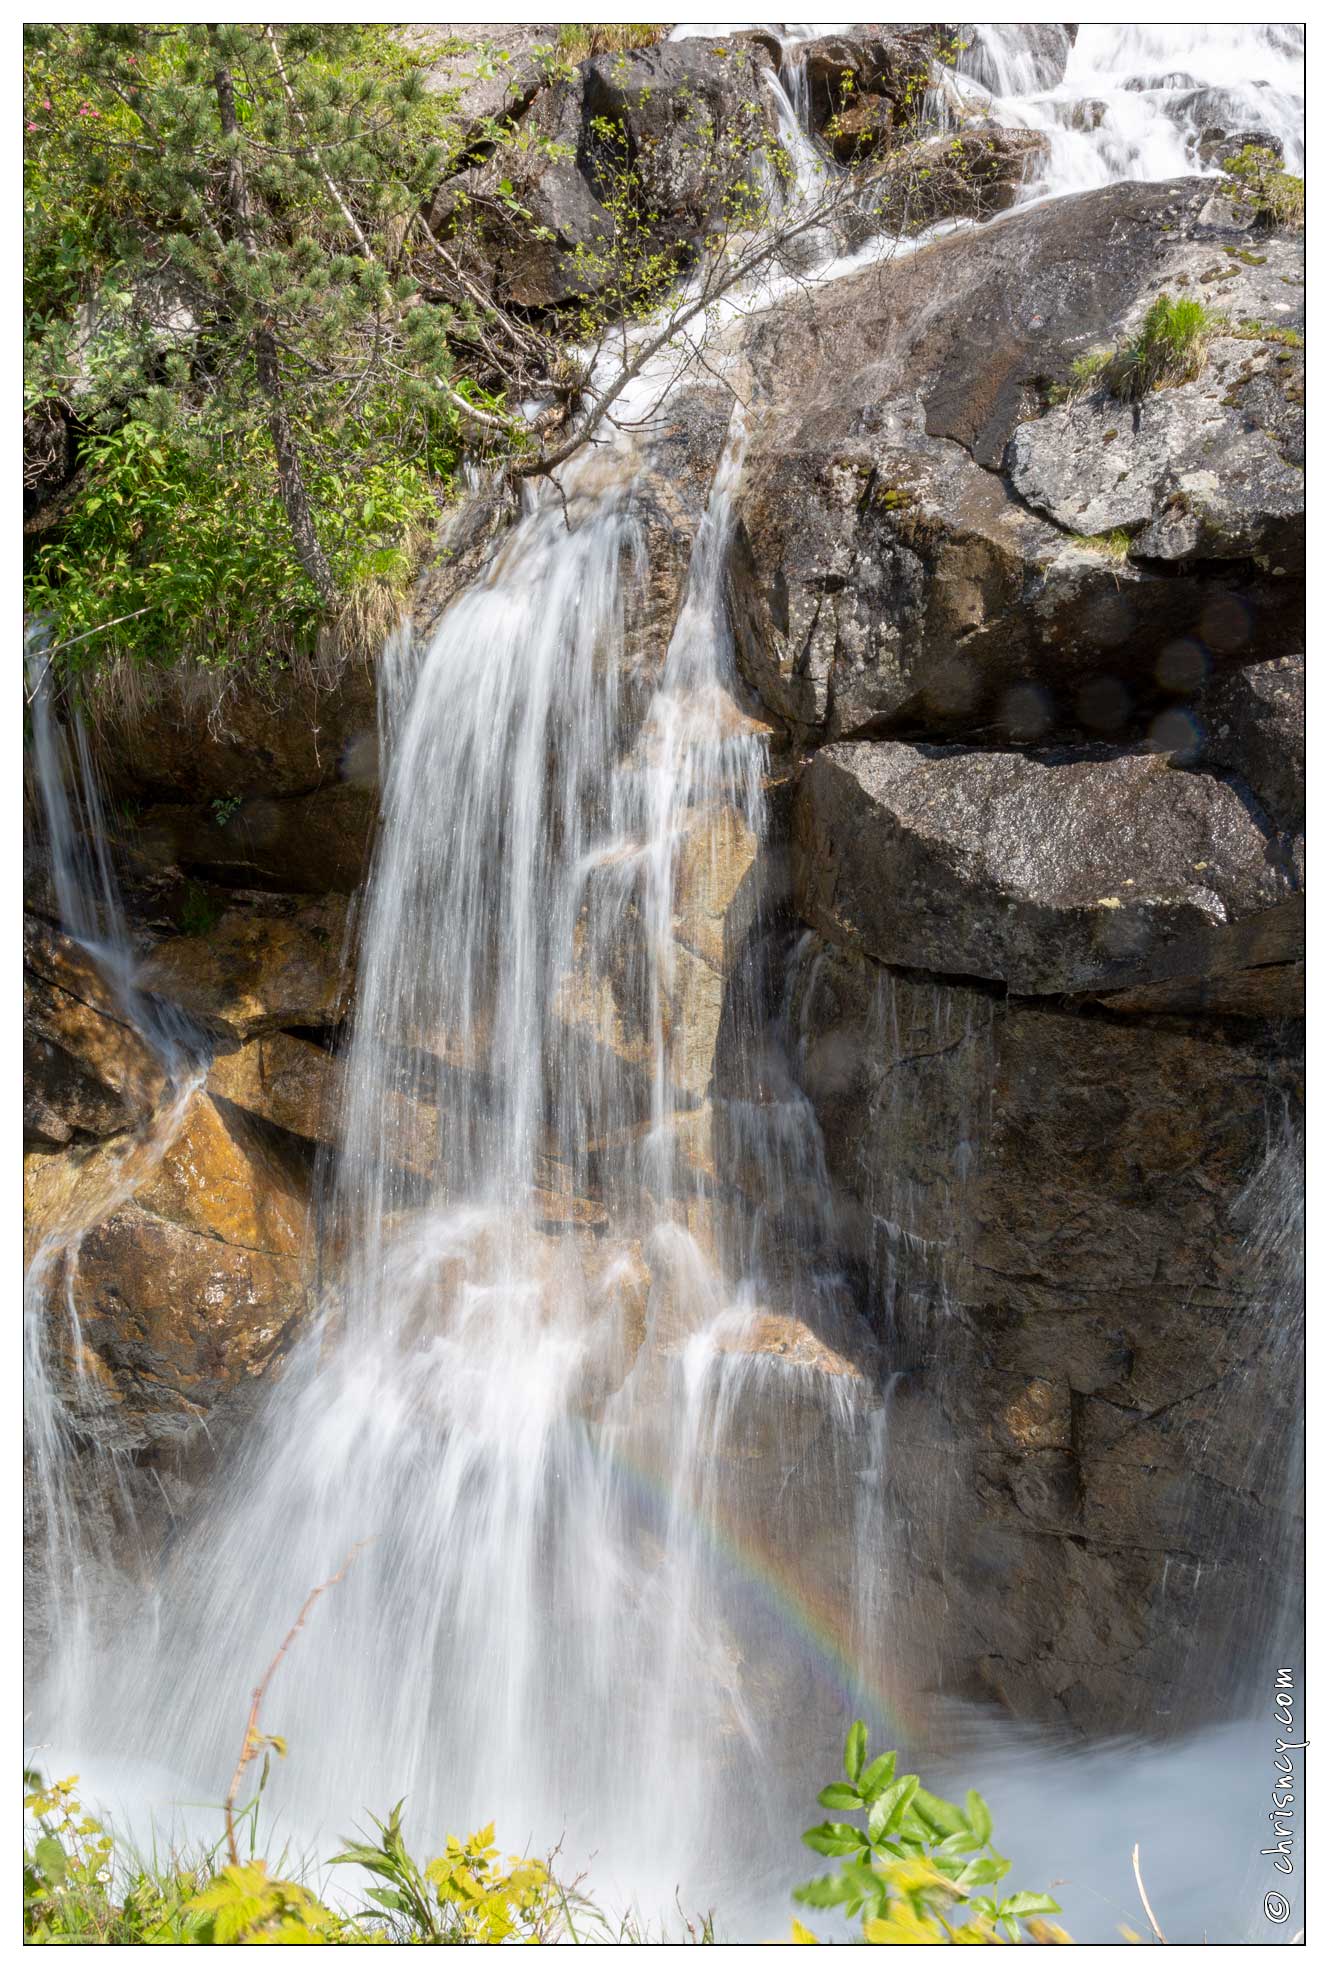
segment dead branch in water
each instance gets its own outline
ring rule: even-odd
[[[252,1693],[244,1740],[224,1803],[226,1837],[230,1864],[240,1864],[235,1832],[235,1806],[245,1770],[261,1747],[272,1740],[259,1734],[258,1726],[261,1705],[274,1674],[317,1600],[325,1591],[342,1580],[358,1552],[372,1540],[360,1540],[350,1549],[338,1570],[310,1591],[295,1621],[287,1633]]]

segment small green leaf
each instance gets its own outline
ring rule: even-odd
[[[874,1843],[886,1839],[902,1827],[919,1782],[916,1776],[908,1775],[895,1781],[882,1792],[871,1809],[868,1822],[869,1835]]]
[[[973,1885],[990,1885],[1003,1878],[1008,1869],[1006,1864],[987,1858],[979,1858],[971,1861],[955,1876],[958,1885],[965,1887]]]
[[[844,1753],[844,1773],[851,1783],[856,1783],[864,1767],[867,1745],[867,1732],[862,1720],[853,1722],[847,1735]]]
[[[1003,1899],[1000,1911],[1002,1916],[1016,1918],[1061,1912],[1060,1906],[1050,1895],[1025,1892],[1020,1892]]]
[[[68,1858],[62,1845],[56,1838],[48,1835],[38,1841],[34,1850],[34,1857],[46,1880],[53,1885],[60,1885],[64,1880],[68,1870]]]
[[[854,1890],[851,1884],[841,1876],[827,1875],[793,1889],[793,1898],[800,1903],[813,1907],[826,1908],[834,1907],[849,1899]]]
[[[842,1856],[856,1853],[866,1848],[867,1842],[862,1832],[857,1828],[845,1822],[828,1821],[804,1832],[802,1841],[815,1851],[827,1856]]]
[[[864,1769],[859,1780],[858,1787],[863,1802],[870,1806],[895,1776],[896,1752],[891,1751],[882,1754],[872,1760]]]
[[[966,1793],[966,1816],[969,1824],[981,1843],[986,1844],[992,1837],[993,1825],[990,1810],[981,1795],[973,1788]]]
[[[818,1802],[824,1807],[834,1810],[856,1810],[863,1803],[859,1787],[841,1782],[833,1782],[823,1788],[818,1795]]]
[[[946,1835],[967,1830],[967,1822],[962,1812],[955,1806],[927,1791],[920,1786],[913,1798],[913,1811],[935,1832]]]
[[[934,1847],[934,1855],[954,1856],[971,1852],[983,1843],[971,1829],[963,1832],[950,1835]]]

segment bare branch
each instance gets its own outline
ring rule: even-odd
[[[1165,1944],[1166,1940],[1152,1909],[1143,1882],[1140,1865],[1140,1849],[1137,1841],[1132,1850],[1132,1864],[1141,1901],[1154,1936],[1159,1943]]]
[[[231,1865],[239,1865],[239,1855],[235,1832],[235,1806],[245,1770],[265,1741],[258,1729],[261,1704],[274,1675],[291,1644],[302,1628],[314,1604],[325,1591],[342,1580],[358,1552],[372,1540],[360,1540],[350,1549],[338,1570],[309,1593],[294,1623],[285,1636],[257,1686],[253,1689],[243,1745],[224,1802],[226,1837]]]

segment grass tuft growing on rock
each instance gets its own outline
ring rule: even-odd
[[[1153,302],[1135,335],[1119,348],[1090,351],[1072,361],[1069,381],[1047,392],[1050,404],[1068,404],[1099,391],[1127,402],[1138,402],[1153,390],[1188,383],[1201,373],[1212,337],[1223,324],[1223,317],[1196,300],[1162,294]]]
[[[1130,556],[1131,534],[1125,528],[1117,528],[1103,533],[1092,535],[1072,535],[1072,544],[1081,549],[1099,553],[1122,563]]]
[[[1292,328],[1272,325],[1256,319],[1242,320],[1235,328],[1229,331],[1234,339],[1264,341],[1289,349],[1299,349],[1304,347],[1304,336],[1301,331]]]
[[[1202,372],[1209,345],[1221,318],[1198,300],[1161,295],[1152,303],[1136,335],[1110,358],[1103,370],[1103,380],[1110,393],[1125,401],[1139,401],[1153,390],[1188,383]]]
[[[623,22],[614,24],[561,24],[558,29],[557,46],[560,53],[575,61],[603,53],[622,53],[654,45],[669,33],[668,25]]]

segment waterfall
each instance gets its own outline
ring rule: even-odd
[[[597,1880],[661,1916],[681,1883],[697,1905],[748,1867],[779,1867],[779,1832],[800,1806],[808,1756],[830,1757],[852,1707],[873,1707],[847,1670],[884,1677],[881,1640],[860,1631],[857,1541],[819,1550],[813,1532],[880,1453],[880,1401],[847,1349],[856,1344],[834,1279],[794,1276],[773,1197],[798,1188],[807,1217],[806,1144],[750,1086],[738,1089],[749,1205],[719,1171],[724,1107],[708,1089],[721,1020],[736,1021],[734,1056],[756,1047],[761,1006],[698,940],[696,902],[754,876],[763,823],[765,738],[736,705],[722,579],[744,435],[738,411],[694,545],[677,626],[656,674],[623,664],[625,620],[646,573],[632,496],[640,460],[629,442],[577,462],[558,497],[533,496],[487,572],[449,609],[426,649],[391,666],[415,688],[394,722],[379,845],[366,901],[344,1129],[324,1243],[346,1259],[224,1490],[171,1559],[144,1625],[86,1673],[77,1727],[118,1752],[185,1769],[202,1796],[222,1789],[249,1687],[308,1588],[362,1546],[324,1621],[312,1621],[274,1705],[293,1754],[269,1790],[285,1822],[325,1841],[405,1790],[421,1841],[489,1819],[597,1865]],[[760,1721],[773,1701],[806,1714],[776,1754]]]
[[[121,1456],[101,1442],[114,1407],[100,1378],[90,1369],[74,1293],[81,1234],[140,1186],[164,1153],[204,1075],[205,1041],[180,1011],[137,990],[136,963],[112,856],[105,807],[84,723],[74,707],[61,722],[55,713],[53,679],[40,637],[32,637],[25,652],[31,725],[30,764],[46,858],[50,894],[60,929],[104,983],[108,1013],[143,1039],[161,1069],[161,1093],[147,1119],[92,1153],[74,1194],[39,1214],[41,1231],[25,1258],[23,1313],[25,1448],[25,1533],[47,1628],[48,1684],[44,1700],[53,1715],[78,1715],[97,1651],[97,1602],[114,1598],[114,1586],[90,1544],[88,1520],[112,1500],[115,1514],[133,1523]]]
[[[591,1888],[606,1906],[635,1902],[651,1920],[715,1901],[731,1934],[784,1909],[813,1795],[853,1714],[867,1717],[881,1748],[915,1734],[924,1696],[901,1689],[891,1611],[918,1527],[891,1525],[888,1477],[902,1373],[883,1360],[838,1266],[831,1179],[805,1082],[803,1011],[816,980],[767,891],[767,736],[739,702],[723,582],[747,427],[734,408],[666,651],[640,650],[633,628],[653,573],[642,514],[650,441],[630,428],[663,389],[664,361],[638,380],[618,431],[526,498],[494,556],[423,640],[393,636],[381,671],[382,819],[362,912],[339,1144],[318,1213],[322,1291],[316,1314],[211,1494],[107,1632],[93,1620],[81,1497],[70,1476],[96,1392],[74,1414],[50,1339],[77,1318],[69,1285],[80,1227],[66,1224],[34,1254],[24,1301],[30,1453],[60,1595],[35,1729],[125,1770],[136,1761],[167,1774],[174,1797],[220,1798],[235,1762],[249,1694],[310,1588],[355,1558],[299,1636],[263,1718],[290,1746],[264,1797],[280,1836],[325,1852],[358,1820],[403,1796],[413,1852],[496,1819],[505,1848],[562,1846],[567,1874],[595,1859]],[[1055,49],[1033,28],[979,27],[955,79],[952,112],[1047,132],[1050,156],[1028,197],[1200,171],[1206,90],[1282,140],[1290,168],[1301,169],[1299,43],[1281,28],[1089,28]],[[32,729],[60,916],[163,1062],[165,1093],[95,1201],[109,1210],[168,1144],[205,1071],[203,1039],[138,988],[85,736],[75,719],[60,733],[39,690]],[[874,1201],[868,1239],[881,1299],[913,1316],[922,1201],[904,1176]],[[786,26],[770,86],[798,200],[834,169],[812,144],[800,43],[832,29]],[[1275,1152],[1251,1205],[1281,1255],[1295,1185],[1288,1156]],[[955,1119],[955,1199],[984,1115]],[[901,1011],[890,980],[873,1007],[877,1033],[893,1037]]]

